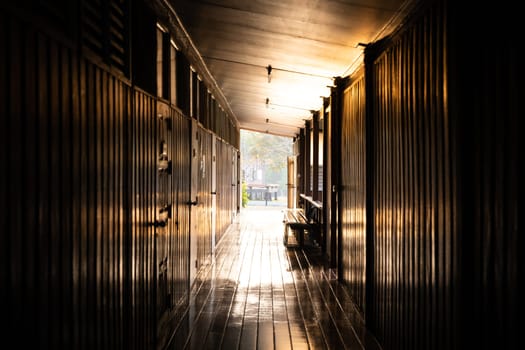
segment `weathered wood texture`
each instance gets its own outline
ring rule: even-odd
[[[341,155],[341,173],[340,198],[342,210],[339,217],[342,237],[341,257],[342,261],[340,275],[349,287],[356,303],[363,313],[365,309],[366,265],[366,189],[367,183],[366,156],[365,89],[364,76],[362,73],[348,88],[344,89],[342,100]]]
[[[395,37],[382,47],[374,60],[368,60],[366,81],[369,85],[367,121],[372,129],[369,142],[373,158],[366,179],[372,182],[373,192],[366,195],[372,196],[373,221],[369,233],[373,235],[373,245],[368,247],[366,254],[372,254],[373,272],[368,275],[372,290],[371,299],[366,301],[367,317],[384,347],[388,349],[440,349],[453,347],[457,339],[457,305],[460,286],[457,279],[458,267],[457,180],[456,172],[457,155],[455,151],[454,126],[449,117],[447,96],[446,23],[442,3],[426,8]]]
[[[116,3],[91,9],[95,2],[86,2],[78,13],[74,6],[61,8],[56,15],[65,20],[53,22],[54,16],[40,7],[24,12],[16,8],[2,8],[0,15],[0,49],[1,179],[1,295],[6,307],[2,317],[12,340],[24,348],[34,346],[44,349],[151,349],[166,343],[173,330],[181,307],[187,305],[190,282],[189,270],[190,208],[187,203],[190,195],[190,119],[169,101],[134,85],[128,65],[130,51],[124,39],[128,34],[129,11],[120,12]],[[234,216],[238,205],[232,195],[233,154],[237,149],[223,140],[223,151],[217,162],[229,165],[218,174],[219,179],[228,183],[225,200],[218,203],[223,233]],[[211,252],[211,216],[199,231],[199,261],[207,261]],[[211,172],[211,133],[202,129],[204,169]],[[219,136],[235,140],[236,132],[222,121],[216,129],[225,134]],[[170,174],[161,174],[158,163],[162,153],[171,163]],[[166,226],[158,226],[163,208],[170,208]],[[210,216],[211,202],[208,197],[202,208],[205,217]],[[209,173],[202,188],[210,196]],[[67,21],[68,15],[79,16],[83,21]],[[117,21],[116,14],[124,15],[127,20]],[[144,56],[154,58],[156,54],[145,51]],[[109,30],[116,36],[104,37]],[[99,28],[99,37],[91,36]],[[80,38],[73,35],[78,28]],[[151,25],[155,34],[155,21]]]

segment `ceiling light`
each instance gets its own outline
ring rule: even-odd
[[[273,66],[269,65],[265,68],[267,68],[268,82],[269,84],[271,81],[271,75],[272,67]]]

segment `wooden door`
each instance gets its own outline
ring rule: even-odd
[[[197,207],[199,204],[199,200],[198,196],[199,192],[199,156],[201,152],[200,131],[196,120],[192,119],[191,126],[191,176],[190,197],[188,203],[190,207],[190,285],[190,289],[195,279],[198,267],[198,245],[199,223],[198,224],[199,217]]]
[[[172,180],[173,172],[172,165],[173,135],[169,107],[161,102],[157,103],[157,118],[156,125],[157,131],[156,144],[158,145],[156,157],[157,161],[157,172],[155,198],[156,209],[155,216],[155,251],[154,249],[157,273],[157,290],[156,297],[158,326],[160,330],[167,321],[169,312],[172,306],[170,286],[168,280],[169,272],[169,260],[172,239],[175,229],[172,222],[172,215],[173,201]]]

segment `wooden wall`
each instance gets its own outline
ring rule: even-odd
[[[436,2],[435,6],[425,7],[405,29],[386,44],[368,48],[367,75],[367,122],[372,129],[368,152],[373,154],[368,179],[373,182],[372,204],[373,220],[370,224],[373,243],[365,253],[372,255],[373,271],[369,276],[370,298],[367,302],[367,317],[385,349],[435,349],[452,348],[456,339],[458,291],[457,268],[458,251],[457,194],[456,152],[454,134],[455,126],[448,113],[447,96],[446,25],[443,5]]]
[[[155,241],[156,229],[154,225],[157,219],[156,185],[157,181],[157,156],[159,152],[156,136],[156,103],[155,98],[141,91],[137,91],[133,93],[134,100],[129,139],[130,143],[130,153],[129,168],[131,177],[129,187],[129,205],[132,210],[130,214],[129,223],[131,229],[129,260],[125,265],[129,270],[129,293],[130,305],[128,322],[131,332],[130,347],[137,349],[141,347],[151,347],[156,342],[156,334],[155,330],[157,310],[156,304],[157,298],[155,291],[156,284],[157,264],[155,257]]]
[[[198,232],[190,232],[190,219],[191,133],[191,118],[183,113],[173,94],[157,95],[156,87],[155,50],[144,49],[141,56],[129,46],[134,28],[141,39],[150,35],[148,43],[155,42],[155,14],[138,0],[133,3],[137,16],[133,17],[128,2],[116,2],[109,7],[96,7],[97,2],[86,1],[79,5],[55,7],[52,2],[43,2],[34,7],[23,1],[13,6],[0,5],[0,162],[1,166],[0,235],[2,319],[7,328],[3,343],[15,343],[22,348],[37,347],[41,349],[162,349],[181,318],[181,311],[187,304],[190,285],[190,238],[198,240],[199,262],[206,262],[211,252],[211,180],[212,142],[220,138],[223,152],[217,157],[217,163],[230,165],[217,173],[218,180],[228,184],[226,199],[218,202],[222,234],[235,214],[238,203],[232,193],[233,155],[238,148],[224,140],[238,142],[238,132],[225,112],[217,123],[218,136],[200,125],[204,175],[201,186],[205,217]],[[131,56],[143,58],[131,68]],[[105,35],[110,31],[118,35],[110,40]],[[180,67],[191,63],[181,58]],[[208,121],[213,122],[213,114],[209,114]]]
[[[198,223],[199,223],[198,235],[199,239],[198,249],[198,266],[209,263],[212,250],[212,194],[213,190],[212,185],[212,163],[213,159],[212,150],[212,144],[215,140],[212,134],[201,128],[199,132],[200,143],[199,166],[198,176],[199,180],[199,185],[198,200],[200,204],[200,210]]]
[[[122,348],[128,341],[123,331],[127,326],[127,294],[129,290],[128,266],[130,237],[127,233],[129,220],[127,208],[128,156],[127,130],[132,96],[126,83],[78,56],[73,50],[22,22],[2,13],[0,21],[2,25],[0,64],[2,72],[0,102],[2,106],[2,220],[4,224],[2,231],[2,290],[7,290],[9,332],[19,345],[34,342],[44,348]],[[151,246],[144,245],[146,252]]]
[[[365,90],[364,76],[362,70],[360,75],[351,82],[350,86],[344,88],[342,99],[341,156],[341,172],[340,199],[342,208],[339,219],[341,230],[341,271],[340,275],[351,291],[353,299],[364,314],[365,307],[366,265],[366,198],[367,192],[366,151]]]
[[[234,216],[237,211],[239,199],[237,195],[237,173],[233,171],[234,165],[236,166],[237,151],[233,149],[226,143],[223,140],[217,139],[217,173],[223,175],[217,178],[217,186],[216,191],[217,205],[216,228],[216,240],[218,242],[225,232],[229,225],[233,222]]]
[[[518,212],[521,201],[519,179],[522,173],[518,166],[521,162],[518,119],[523,113],[519,83],[524,77],[524,68],[519,62],[517,21],[503,20],[512,13],[502,9],[464,9],[447,1],[428,1],[420,4],[394,34],[368,46],[365,52],[365,72],[352,77],[342,91],[342,182],[341,239],[342,277],[370,328],[385,349],[408,349],[515,348],[521,341],[518,326],[523,303],[519,300],[525,265],[519,251],[524,244],[518,232],[521,221]],[[501,17],[503,25],[496,28],[486,26],[487,20]],[[486,45],[488,38],[499,44],[493,49]]]
[[[185,303],[189,286],[188,281],[189,268],[188,263],[188,251],[190,236],[190,225],[189,221],[191,208],[187,203],[190,196],[189,192],[190,174],[190,122],[179,110],[171,108],[170,110],[173,148],[172,153],[173,157],[171,194],[172,198],[172,219],[170,223],[173,234],[168,242],[169,248],[169,253],[168,257],[170,264],[168,266],[170,286],[170,293],[172,293],[173,307]]]

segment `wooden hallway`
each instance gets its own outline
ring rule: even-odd
[[[448,0],[78,0],[0,1],[0,284],[2,349],[77,350],[271,349],[512,350],[524,348],[525,243],[523,205],[523,118],[525,114],[523,14],[518,2],[470,3]],[[258,142],[245,142],[244,131],[260,134]],[[278,195],[292,210],[274,205]]]
[[[376,341],[366,330],[360,316],[343,285],[338,282],[334,271],[326,266],[319,248],[286,248],[283,244],[283,213],[280,207],[249,207],[242,210],[236,221],[227,232],[217,247],[212,261],[199,275],[191,293],[189,305],[170,343],[170,349],[380,349]]]

